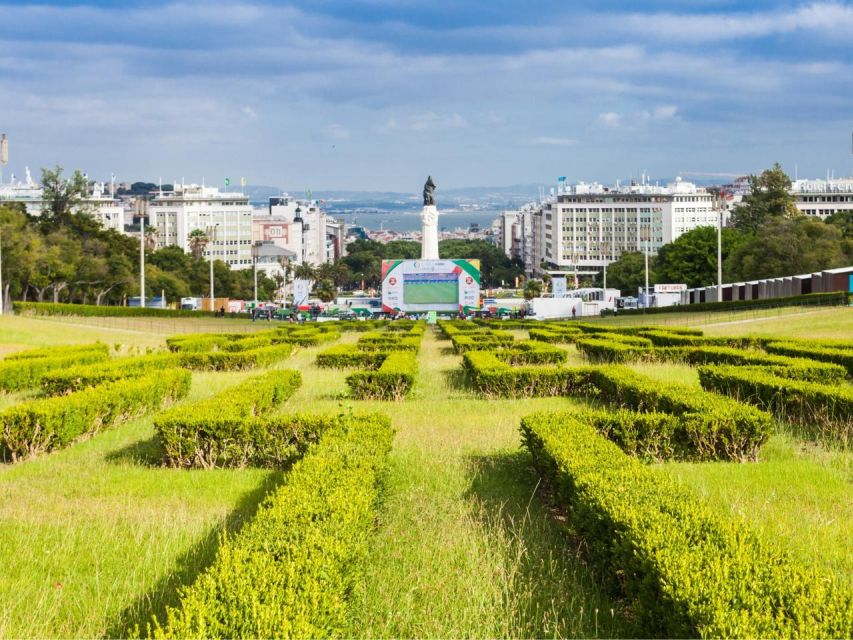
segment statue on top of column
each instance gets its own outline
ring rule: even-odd
[[[424,206],[435,206],[434,190],[436,189],[436,185],[433,180],[431,176],[428,176],[427,180],[424,186],[423,192],[423,196]]]

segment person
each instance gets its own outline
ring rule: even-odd
[[[223,306],[221,306],[219,312],[221,317],[225,318],[225,307]]]
[[[572,316],[574,320],[576,317],[576,309],[573,305],[572,310]]]

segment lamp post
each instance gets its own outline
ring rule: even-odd
[[[254,298],[255,306],[257,306],[258,300],[257,268],[257,264],[259,251],[259,243],[255,242],[252,246],[251,252],[252,254],[253,264],[254,294]]]
[[[210,248],[209,255],[209,268],[210,290],[210,308],[215,314],[215,303],[214,280],[213,255],[213,245],[216,241],[218,223],[207,227],[206,231]]]
[[[145,257],[144,253],[145,239],[145,216],[140,217],[140,307],[145,309]]]
[[[0,315],[3,315],[5,302],[5,298],[3,286],[2,269],[2,229],[0,229]]]
[[[719,213],[719,218],[717,230],[717,302],[722,302],[722,260],[721,239],[721,235],[723,223],[723,199],[719,193],[716,202]]]

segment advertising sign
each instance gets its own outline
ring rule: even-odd
[[[553,277],[551,281],[552,293],[554,298],[563,298],[567,297],[567,283],[565,277]]]
[[[294,279],[293,284],[294,306],[297,306],[306,304],[310,295],[313,281],[301,279]]]
[[[686,284],[654,284],[654,293],[679,293],[686,290],[687,288]]]
[[[479,308],[480,284],[479,260],[465,259],[455,260],[383,260],[382,265],[382,311],[424,312],[435,311],[455,312],[465,307]]]

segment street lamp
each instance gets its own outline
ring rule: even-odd
[[[209,268],[210,290],[210,307],[211,311],[215,312],[214,272],[213,263],[213,245],[216,241],[217,237],[217,230],[219,225],[217,222],[216,224],[207,226],[206,231],[210,248],[209,255]]]
[[[140,219],[140,307],[145,308],[145,257],[144,253],[145,235],[145,218],[143,215]]]
[[[717,302],[722,302],[722,261],[721,238],[724,211],[722,194],[720,193],[715,200],[719,213],[719,217],[717,229]]]
[[[257,263],[259,255],[259,249],[260,243],[255,241],[252,246],[251,251],[253,263],[254,294],[254,298],[255,306],[257,306],[258,300],[257,268]]]

